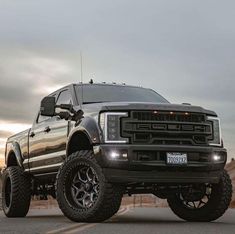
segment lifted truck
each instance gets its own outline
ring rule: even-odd
[[[5,153],[6,167],[3,173],[2,201],[4,213],[8,217],[21,217],[26,216],[30,204],[31,196],[38,195],[46,200],[48,194],[57,199],[60,208],[66,217],[77,222],[101,222],[111,217],[118,211],[123,195],[150,193],[167,200],[172,211],[182,219],[190,221],[214,221],[224,214],[231,200],[232,190],[231,180],[224,168],[227,158],[227,154],[221,139],[220,122],[215,112],[187,104],[178,105],[172,104],[153,90],[132,86],[109,84],[93,84],[71,84],[49,95],[42,100],[40,109],[35,118],[32,128],[11,137],[7,140]]]

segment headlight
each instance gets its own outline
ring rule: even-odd
[[[222,145],[221,134],[220,119],[216,117],[210,117],[209,115],[208,120],[212,122],[213,134],[213,139],[211,140],[209,140],[209,144],[215,146],[220,146]]]
[[[101,113],[100,116],[99,123],[104,135],[105,142],[108,143],[127,143],[128,141],[128,139],[124,138],[121,137],[120,128],[121,130],[120,122],[120,118],[128,116],[128,113],[124,112],[104,112],[106,113]]]

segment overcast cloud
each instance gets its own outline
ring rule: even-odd
[[[85,1],[71,0],[43,0],[39,1],[25,0],[16,1],[10,0],[0,0],[0,120],[0,124],[26,124],[21,126],[25,127],[30,125],[38,109],[41,98],[61,86],[80,80],[80,51],[82,51],[84,63],[84,77],[87,82],[91,77],[96,81],[117,82],[152,87],[172,102],[177,103],[188,102],[214,110],[221,116],[224,141],[231,157],[235,156],[235,127],[234,123],[235,115],[235,65],[235,5],[235,1],[191,0],[148,0],[142,1],[120,0],[116,1],[104,0]],[[0,128],[0,153],[5,138],[20,128],[18,127],[9,131]]]

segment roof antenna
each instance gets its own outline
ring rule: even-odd
[[[89,82],[91,84],[95,83],[94,82],[92,78]]]
[[[80,76],[81,80],[81,108],[83,104],[83,63],[82,52],[80,52],[80,58],[81,72]]]

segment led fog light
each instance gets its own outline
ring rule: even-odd
[[[216,154],[212,156],[213,161],[221,161],[222,157],[219,155]]]
[[[116,159],[123,160],[127,160],[128,156],[126,152],[111,151],[110,154],[109,153],[111,159],[116,160]]]
[[[116,152],[117,151],[112,151],[110,154],[110,155],[112,159],[116,159],[120,157],[120,153]]]

